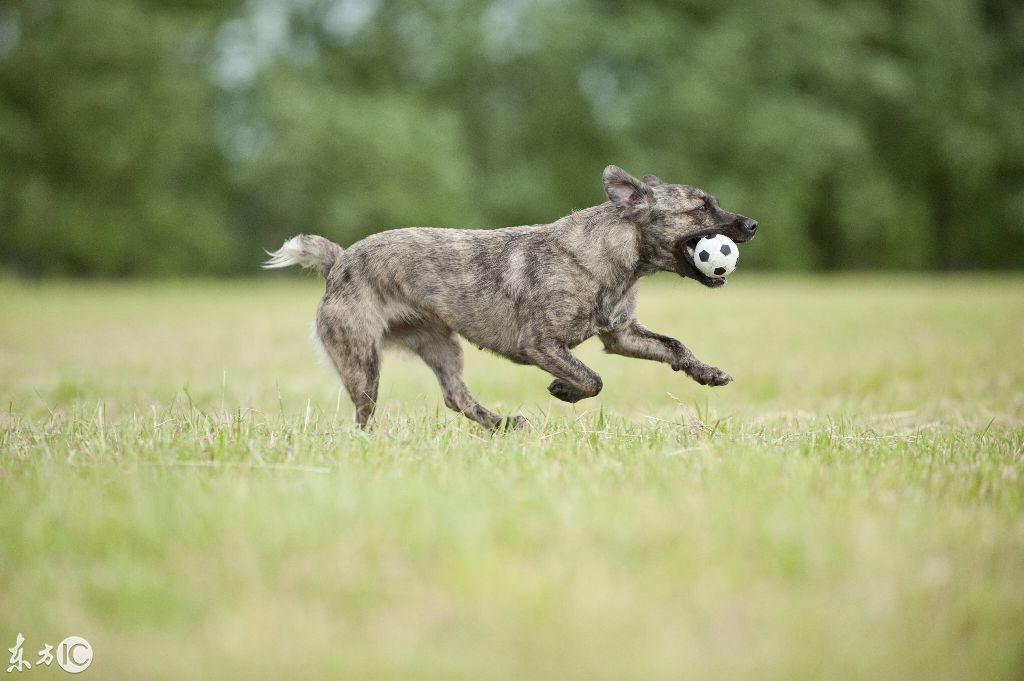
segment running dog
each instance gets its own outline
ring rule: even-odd
[[[723,210],[715,197],[696,187],[666,183],[651,174],[639,180],[615,165],[606,167],[602,180],[609,201],[571,214],[552,223],[491,230],[409,228],[378,232],[345,249],[321,236],[299,235],[287,241],[263,266],[268,269],[298,265],[317,270],[326,280],[326,291],[316,315],[315,332],[356,406],[355,423],[365,428],[376,406],[382,348],[388,345],[402,346],[417,354],[436,374],[447,406],[489,429],[516,427],[524,422],[523,416],[502,417],[479,404],[463,381],[463,353],[457,336],[519,364],[535,365],[555,377],[547,389],[557,399],[572,403],[598,395],[603,385],[600,376],[571,354],[571,349],[597,334],[606,352],[665,363],[703,385],[722,386],[733,380],[729,374],[700,360],[678,340],[650,331],[635,318],[638,279],[658,271],[672,271],[711,287],[722,286],[726,280],[704,277],[693,264],[693,248],[701,237],[723,233],[738,243],[751,240],[758,229],[756,220]]]

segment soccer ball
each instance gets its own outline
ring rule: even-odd
[[[698,270],[708,277],[715,278],[724,278],[735,270],[739,254],[737,245],[728,237],[722,234],[718,234],[708,237],[704,237],[700,239],[694,249],[694,262]]]

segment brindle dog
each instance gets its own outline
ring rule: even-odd
[[[436,374],[447,406],[488,428],[515,427],[525,420],[520,416],[505,418],[480,405],[463,382],[463,355],[458,336],[517,363],[535,365],[556,377],[547,390],[558,399],[571,403],[597,395],[603,387],[601,377],[575,357],[569,350],[597,334],[608,353],[663,362],[703,385],[720,386],[733,380],[727,373],[701,361],[679,341],[647,329],[635,318],[637,280],[656,271],[672,271],[713,288],[726,281],[705,277],[693,265],[693,248],[700,237],[722,233],[739,243],[749,241],[756,233],[757,221],[722,209],[714,196],[692,186],[665,183],[653,175],[638,179],[616,166],[607,166],[602,177],[609,202],[573,213],[550,224],[487,230],[412,228],[385,231],[366,238],[345,249],[320,236],[298,235],[285,243],[264,266],[271,269],[296,264],[317,269],[326,279],[326,291],[316,315],[315,332],[355,404],[357,425],[364,428],[376,407],[381,351],[385,345],[396,344],[414,351]]]

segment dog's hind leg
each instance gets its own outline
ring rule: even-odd
[[[445,404],[449,408],[490,429],[518,427],[526,421],[523,416],[504,418],[482,406],[470,392],[463,379],[463,352],[458,340],[451,332],[431,329],[412,329],[395,335],[393,339],[411,349],[429,366],[436,376],[442,390]]]
[[[376,407],[379,381],[380,349],[375,347],[368,347],[360,351],[339,353],[337,348],[327,350],[356,408],[355,421],[358,427],[365,428]]]
[[[326,314],[322,311],[318,316],[316,330],[325,352],[337,371],[356,408],[355,421],[360,428],[365,428],[374,411],[377,401],[380,367],[381,341],[361,325],[355,323],[343,316]]]

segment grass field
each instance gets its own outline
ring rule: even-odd
[[[111,679],[256,678],[432,679],[1013,679],[1024,673],[1024,278],[768,278],[740,274],[721,292],[666,277],[643,283],[640,317],[736,377],[728,388],[705,389],[661,365],[603,355],[591,340],[576,353],[604,376],[604,393],[572,407],[547,396],[547,375],[467,348],[467,382],[485,406],[530,417],[530,429],[495,437],[445,409],[430,373],[411,358],[386,356],[376,428],[365,434],[350,428],[351,406],[311,348],[307,334],[322,286],[313,279],[137,284],[0,283],[0,524],[0,649],[25,634],[25,659],[35,664],[39,648],[74,633],[90,640],[96,659],[84,677]],[[30,679],[65,674],[55,665],[32,668]]]

